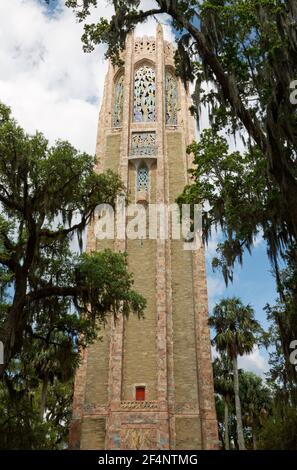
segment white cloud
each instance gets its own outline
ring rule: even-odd
[[[263,377],[265,372],[269,371],[269,367],[267,359],[261,352],[258,346],[254,346],[254,348],[251,354],[242,356],[243,357],[239,357],[238,364],[239,368],[241,368],[247,371],[254,372],[254,373]]]
[[[209,301],[209,311],[211,315],[214,306],[220,299],[226,290],[226,286],[222,275],[220,271],[216,271],[207,276],[208,297]],[[222,235],[220,230],[216,231],[213,231],[212,235],[205,248],[206,257],[207,265],[210,266],[213,258],[217,256],[216,250],[217,246],[220,241]],[[211,268],[209,270],[211,273]]]
[[[207,259],[211,262],[212,258],[213,258],[218,255],[217,254],[216,249],[218,244],[222,239],[222,232],[220,228],[216,229],[218,230],[213,230],[210,238],[205,248],[206,250],[206,255]]]
[[[219,354],[214,346],[211,346],[211,353],[212,363],[218,356],[219,358]]]
[[[94,154],[98,111],[98,101],[102,92],[103,82],[106,66],[103,60],[103,47],[99,48],[94,54],[84,54],[80,40],[82,28],[75,20],[73,13],[64,7],[59,14],[50,17],[46,15],[44,7],[34,0],[11,0],[8,8],[3,1],[0,6],[0,40],[1,44],[0,61],[0,99],[12,107],[13,114],[24,128],[29,132],[40,130],[53,142],[59,138],[67,139],[80,149]]]
[[[238,367],[246,371],[252,372],[264,378],[265,378],[264,374],[269,370],[269,366],[267,358],[261,352],[258,346],[255,345],[253,350],[251,354],[238,357]],[[212,346],[211,350],[212,362],[216,357],[220,357],[220,355],[214,346]]]
[[[224,281],[220,272],[217,276],[213,275],[214,276],[208,275],[207,278],[208,295],[209,303],[209,311],[211,315],[214,306],[216,302],[217,302],[224,292],[226,288]]]
[[[10,0],[8,8],[6,2],[0,2],[0,100],[11,107],[13,114],[19,122],[28,132],[33,133],[37,129],[43,132],[51,143],[60,138],[69,140],[76,147],[91,154],[95,153],[95,146],[99,108],[107,65],[104,56],[105,46],[99,46],[92,54],[87,54],[82,51],[81,35],[83,26],[76,21],[72,11],[64,6],[64,2],[60,0],[60,9],[53,15],[49,16],[43,3],[36,0]],[[137,34],[155,35],[156,21],[152,19],[143,25],[138,26]],[[104,9],[93,9],[90,21],[94,20],[103,14],[107,17],[113,12],[110,2],[106,2]],[[164,30],[166,39],[171,39],[171,30],[167,25]],[[155,5],[153,1],[144,7]]]

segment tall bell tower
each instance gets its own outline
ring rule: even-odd
[[[88,229],[87,251],[94,251],[107,247],[128,253],[129,270],[134,274],[135,288],[148,300],[144,318],[140,319],[133,315],[126,319],[121,318],[114,324],[112,320],[103,332],[103,339],[90,346],[83,354],[80,367],[76,375],[73,406],[73,417],[70,432],[70,447],[79,449],[215,449],[218,442],[211,360],[204,247],[192,251],[184,250],[184,240],[156,238],[97,240],[92,225]],[[186,154],[186,146],[195,139],[195,123],[189,112],[190,98],[183,85],[174,72],[174,50],[171,43],[164,41],[162,27],[157,25],[156,37],[134,37],[132,33],[127,38],[122,67],[109,65],[99,119],[97,146],[97,171],[111,169],[119,174],[129,194],[129,202],[140,203],[146,208],[151,204],[172,204],[188,182],[188,170],[192,163],[191,156]]]

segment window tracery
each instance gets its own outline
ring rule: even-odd
[[[173,73],[167,69],[165,76],[165,101],[166,121],[166,125],[177,125],[177,111],[178,99],[177,80]]]
[[[118,79],[115,85],[114,99],[113,118],[113,127],[119,127],[122,125],[123,107],[123,101],[124,79],[124,75],[121,75]]]
[[[151,67],[144,65],[138,69],[135,73],[134,82],[134,121],[139,122],[151,122],[155,121],[156,117],[155,108],[155,71]]]
[[[138,168],[137,173],[137,191],[148,191],[149,185],[149,171],[147,166],[146,165],[142,165],[142,166]]]

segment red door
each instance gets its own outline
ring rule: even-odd
[[[145,387],[136,387],[136,401],[144,401],[145,399]]]

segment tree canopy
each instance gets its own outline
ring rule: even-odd
[[[177,73],[185,80],[195,80],[194,110],[198,115],[201,104],[207,104],[212,122],[216,130],[229,129],[231,133],[242,132],[248,146],[257,147],[257,151],[263,155],[267,173],[272,177],[280,192],[286,209],[282,214],[288,235],[297,237],[297,214],[296,145],[297,141],[296,124],[296,106],[292,97],[292,83],[297,75],[297,44],[296,21],[297,9],[295,0],[199,0],[156,0],[156,8],[140,10],[140,0],[113,0],[114,14],[110,21],[105,18],[98,18],[98,22],[84,25],[83,46],[85,51],[93,51],[95,44],[104,43],[108,46],[106,56],[116,62],[120,60],[120,51],[124,49],[126,35],[139,23],[145,22],[147,18],[164,14],[168,14],[177,33],[178,45],[176,56]],[[65,4],[74,10],[79,21],[86,21],[91,11],[91,7],[100,6],[100,0],[85,0],[82,4],[77,0],[67,0]],[[209,86],[203,88],[205,81]]]
[[[9,108],[1,104],[0,109],[0,279],[0,339],[4,345],[5,364],[0,366],[2,375],[12,359],[26,350],[36,338],[40,341],[40,351],[56,344],[65,361],[72,348],[83,346],[95,338],[97,326],[103,325],[109,311],[115,316],[133,311],[141,315],[145,306],[145,299],[133,289],[133,276],[128,272],[126,255],[109,250],[81,254],[74,252],[71,242],[76,234],[81,247],[83,231],[92,219],[96,206],[101,203],[114,204],[116,196],[122,188],[119,178],[111,172],[97,174],[94,170],[94,158],[73,148],[69,143],[60,141],[51,147],[42,134],[28,135],[11,116]]]

